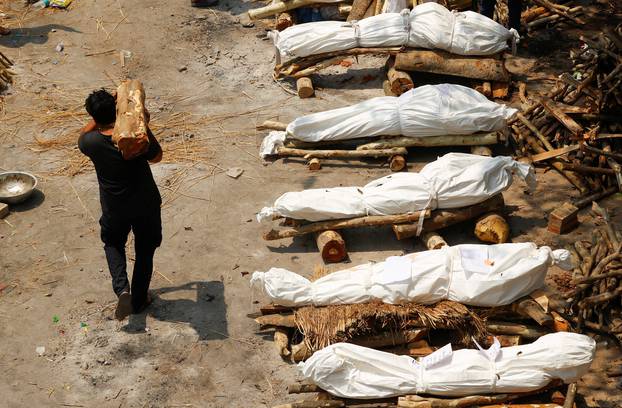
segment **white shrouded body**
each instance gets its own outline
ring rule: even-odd
[[[368,215],[387,215],[413,213],[425,209],[440,209],[457,208],[477,204],[509,188],[512,182],[513,170],[533,188],[535,184],[535,175],[532,167],[504,156],[488,157],[462,153],[449,153],[428,164],[418,173],[396,173],[373,181],[362,187],[343,187],[312,189],[285,193],[276,200],[273,206],[263,208],[257,216],[258,220],[268,220],[276,216],[313,221],[350,218]]]
[[[575,381],[587,372],[594,358],[595,342],[588,336],[572,333],[560,332],[543,336],[531,344],[500,348],[497,341],[490,350],[453,350],[445,347],[418,362],[410,357],[397,355],[346,343],[334,344],[314,353],[306,362],[299,365],[303,376],[331,394],[339,397],[360,399],[383,398],[411,394],[428,394],[446,396],[461,396],[491,393],[526,392],[545,387],[551,380],[560,379],[567,383]]]
[[[359,47],[369,48],[382,47],[407,47],[445,50],[453,54],[466,55],[492,55],[508,49],[507,40],[519,38],[515,30],[509,30],[490,19],[472,11],[452,12],[437,3],[425,3],[415,7],[410,11],[406,9],[399,13],[384,13],[355,22],[325,21],[295,25],[280,32],[274,31],[269,34],[282,57],[302,57],[329,52],[341,51]]]
[[[395,257],[388,258],[385,262],[367,263],[329,274],[312,282],[297,274],[281,268],[272,268],[266,272],[254,272],[251,281],[251,286],[258,288],[273,302],[281,305],[298,307],[309,305],[322,306],[340,304],[355,304],[376,301],[392,304],[411,302],[430,304],[443,300],[451,300],[468,305],[491,307],[509,304],[543,286],[548,267],[556,263],[568,269],[569,252],[564,249],[553,251],[548,247],[538,247],[532,243],[509,243],[494,245],[460,245]]]
[[[405,93],[398,97],[378,97],[350,106],[312,114],[298,118],[288,124],[285,132],[272,132],[264,140],[261,147],[262,157],[275,154],[286,138],[310,142],[348,140],[366,137],[387,136],[425,137],[447,135],[465,135],[481,132],[499,131],[505,128],[507,121],[517,113],[516,109],[490,101],[477,91],[463,86],[450,84],[420,86]]]

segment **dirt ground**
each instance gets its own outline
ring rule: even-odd
[[[0,50],[15,62],[15,84],[5,97],[0,128],[0,170],[25,170],[37,175],[40,183],[36,195],[0,222],[0,304],[0,407],[269,407],[289,400],[284,388],[297,377],[296,367],[279,359],[269,337],[262,335],[247,314],[256,311],[260,297],[249,290],[249,273],[278,265],[308,275],[320,261],[314,242],[306,239],[286,240],[268,244],[260,238],[265,228],[255,221],[254,214],[285,191],[322,186],[359,185],[390,172],[382,162],[327,163],[320,172],[309,173],[303,163],[292,160],[263,164],[258,156],[258,146],[265,133],[253,130],[256,124],[268,119],[286,121],[300,115],[357,102],[381,94],[381,61],[368,58],[352,69],[317,78],[317,98],[303,100],[293,97],[271,78],[274,48],[265,38],[265,26],[244,27],[240,14],[259,3],[225,0],[212,9],[192,9],[187,0],[165,2],[76,0],[68,11],[43,10],[24,14],[20,1],[0,3],[14,34],[0,38]],[[152,167],[163,196],[163,243],[156,255],[152,287],[158,296],[148,312],[121,323],[110,319],[115,301],[99,236],[99,202],[95,174],[75,150],[76,130],[86,119],[80,105],[90,90],[103,86],[112,89],[114,82],[126,76],[143,80],[154,123],[159,123],[166,161]],[[527,195],[524,184],[518,180],[505,195],[514,241],[561,247],[588,234],[596,222],[588,212],[580,213],[581,226],[571,234],[559,237],[546,232],[546,215],[575,192],[559,174],[538,170],[538,191]],[[621,384],[601,373],[619,353],[601,337],[598,358],[591,373],[580,384],[580,406],[622,407]],[[361,262],[424,249],[416,240],[396,241],[388,229],[345,232],[352,262]],[[523,78],[558,73],[569,60],[563,46],[554,57],[541,49],[548,44],[572,45],[567,33],[551,33],[547,44],[529,43],[511,62],[510,69]],[[415,171],[448,149],[413,151],[408,171]],[[461,226],[443,234],[450,244],[475,242],[469,228]],[[620,195],[603,201],[620,223]],[[223,173],[233,166],[245,170],[237,180]],[[129,51],[123,64],[119,50]]]

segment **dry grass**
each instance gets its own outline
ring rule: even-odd
[[[57,151],[60,155],[47,156],[48,163],[58,163],[50,173],[54,175],[75,175],[91,168],[90,161],[81,154],[77,148],[77,141],[79,130],[89,119],[83,107],[85,97],[93,88],[102,87],[105,83],[94,84],[87,87],[78,87],[55,81],[33,72],[20,72],[14,87],[21,100],[35,101],[33,105],[11,104],[6,106],[0,119],[0,141],[4,142],[18,133],[23,134],[29,132],[33,134],[33,141],[26,141],[28,149],[37,152]],[[152,110],[150,127],[158,138],[164,151],[163,163],[170,163],[194,165],[199,163],[208,165],[212,152],[210,148],[220,141],[225,141],[234,134],[253,134],[254,130],[249,123],[248,129],[232,132],[224,129],[224,123],[232,119],[257,114],[268,107],[263,107],[235,113],[215,115],[198,115],[176,110],[174,106],[189,102],[190,96],[166,95],[159,98],[163,105],[159,107],[154,99],[147,99],[147,106]],[[33,89],[32,84],[42,85],[45,89]]]
[[[458,334],[457,339],[464,345],[469,345],[471,336],[481,338],[486,332],[484,320],[467,307],[459,303],[450,301],[444,301],[429,306],[413,303],[401,305],[394,305],[377,302],[364,304],[344,305],[336,305],[324,307],[307,306],[295,310],[295,316],[296,326],[304,336],[304,341],[311,351],[315,351],[337,342],[346,342],[358,336],[369,335],[389,331],[398,331],[415,327],[423,327],[433,329],[444,329],[455,330]],[[316,265],[311,280],[316,280],[328,274],[328,269],[322,265]]]
[[[305,342],[309,349],[315,351],[334,343],[347,341],[357,336],[368,335],[385,331],[403,330],[407,328],[422,327],[433,329],[447,329],[457,331],[461,344],[469,344],[471,336],[481,338],[486,332],[484,321],[464,305],[449,301],[443,301],[431,306],[412,303],[401,305],[394,305],[379,303],[373,303],[349,305],[336,305],[324,307],[315,307],[311,306],[300,308],[295,311],[296,326],[304,336]]]

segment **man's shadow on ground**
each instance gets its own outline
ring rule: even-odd
[[[226,307],[224,296],[224,284],[220,281],[197,281],[178,286],[161,288],[151,290],[153,302],[143,313],[130,316],[129,324],[123,329],[128,332],[141,333],[145,331],[147,313],[160,321],[187,323],[199,334],[199,340],[214,340],[228,338]],[[170,300],[162,298],[161,295],[178,291],[187,291],[190,290],[196,291],[196,299],[178,299]]]

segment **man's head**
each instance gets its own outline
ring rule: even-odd
[[[86,99],[85,104],[86,111],[90,114],[97,124],[102,125],[108,125],[114,123],[116,118],[116,102],[114,97],[110,93],[103,89],[92,92]]]

